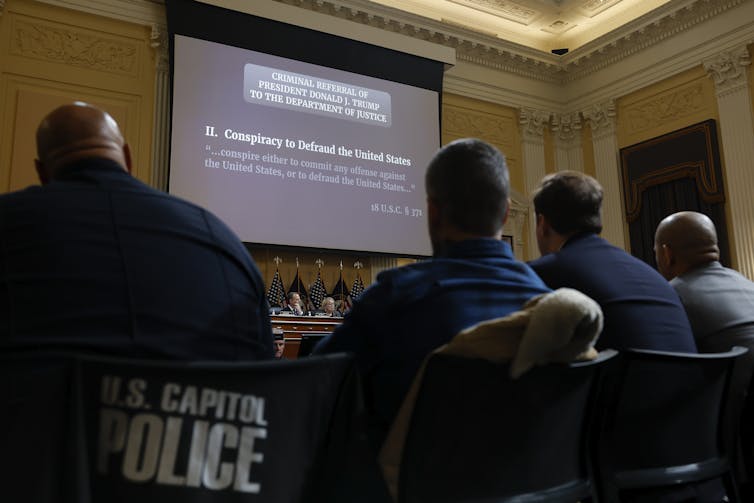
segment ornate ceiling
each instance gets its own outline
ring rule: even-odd
[[[456,25],[546,52],[561,49],[573,50],[651,12],[669,2],[669,0],[372,0],[372,2],[415,14],[451,25]]]
[[[638,53],[740,5],[754,0],[273,0],[279,2],[456,48],[457,59],[547,82],[562,84],[580,79],[634,54]],[[565,49],[569,52],[561,55],[551,54],[552,49]]]

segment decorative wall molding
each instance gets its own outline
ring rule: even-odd
[[[94,32],[87,32],[18,19],[14,19],[12,31],[10,52],[15,55],[65,64],[85,68],[133,76],[137,74],[137,58],[138,48],[135,43],[100,36]]]
[[[622,114],[625,116],[628,134],[636,134],[693,114],[704,108],[707,104],[705,100],[703,83],[697,81],[678,89],[674,89],[668,92],[638,102],[622,110]]]
[[[751,64],[751,60],[747,47],[744,45],[723,52],[714,57],[704,61],[703,66],[713,80],[718,98],[746,87],[748,83],[748,68]]]
[[[481,45],[464,42],[456,44],[449,44],[457,50],[457,59],[482,66],[532,79],[559,84],[563,83],[563,71],[555,65],[546,63],[536,59],[523,58],[515,53],[501,50]]]
[[[445,106],[443,109],[443,125],[445,132],[452,136],[457,135],[460,137],[472,137],[483,138],[498,145],[507,144],[512,136],[511,126],[513,125],[502,117],[498,116],[466,109],[460,109],[453,106]]]

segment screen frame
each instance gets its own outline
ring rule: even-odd
[[[169,113],[171,118],[169,138],[172,138],[173,98],[174,80],[174,47],[176,34],[309,63],[430,90],[437,93],[438,148],[442,142],[442,89],[445,63],[422,57],[323,32],[191,0],[166,0],[170,66],[169,71],[170,98]],[[429,256],[406,253],[315,247],[296,244],[265,243],[252,241],[247,243],[252,246],[274,247],[280,249],[298,249],[329,252],[343,252],[375,256],[425,258]],[[168,148],[168,159],[172,158],[172,139]],[[168,193],[170,190],[170,165],[168,171]]]

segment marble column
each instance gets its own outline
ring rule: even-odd
[[[525,108],[520,110],[519,123],[521,129],[523,148],[523,162],[525,189],[525,197],[529,197],[545,175],[544,129],[549,119],[549,112]],[[518,257],[529,260],[539,257],[536,236],[536,217],[533,210],[529,213],[528,226],[528,257]]]
[[[170,138],[169,134],[170,128],[170,106],[169,69],[167,35],[165,27],[153,23],[151,34],[151,46],[154,51],[155,65],[156,71],[154,97],[153,138],[151,183],[153,187],[166,191],[168,187],[168,173]]]
[[[584,167],[581,137],[581,131],[582,127],[580,114],[577,112],[573,113],[554,115],[551,124],[551,128],[555,141],[555,151],[556,169],[559,171],[570,170],[583,172]]]
[[[728,226],[732,240],[736,268],[750,279],[754,279],[754,200],[751,194],[754,183],[754,123],[751,98],[748,82],[748,71],[752,61],[745,45],[723,52],[703,62],[704,68],[715,83],[723,153],[728,205],[730,218]]]
[[[594,105],[582,113],[589,123],[592,131],[592,138],[595,161],[595,173],[597,179],[603,187],[604,191],[602,210],[602,216],[603,226],[602,237],[618,247],[626,249],[624,225],[623,197],[620,180],[619,154],[616,133],[616,113],[613,101]]]

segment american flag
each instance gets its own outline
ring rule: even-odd
[[[352,306],[354,301],[361,295],[365,288],[364,284],[359,272],[357,270],[357,276],[354,281],[350,294],[346,299],[344,307],[348,310],[350,310]]]
[[[327,294],[325,286],[323,281],[321,277],[321,271],[318,271],[317,280],[310,287],[310,295],[311,301],[315,310],[320,308],[322,301]]]
[[[280,275],[279,271],[276,267],[276,271],[267,293],[267,297],[270,304],[270,306],[282,306],[285,299],[285,293],[282,281]]]
[[[357,276],[355,280],[351,289],[351,298],[355,300],[361,295],[365,288],[364,284],[359,272],[357,272]]]

